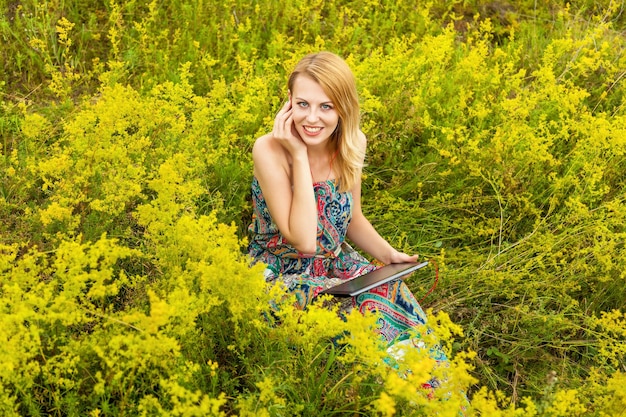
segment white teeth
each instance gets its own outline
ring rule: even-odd
[[[318,132],[323,128],[319,127],[304,127],[304,130],[309,131],[307,132],[316,133]]]

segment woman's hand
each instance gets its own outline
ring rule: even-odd
[[[312,182],[307,146],[295,130],[292,113],[291,103],[287,102],[276,115],[272,132],[257,139],[253,148],[254,173],[263,192],[271,216],[283,236],[294,248],[305,254],[314,254],[317,249],[317,203]]]
[[[391,254],[390,259],[390,263],[396,263],[413,262],[417,262],[419,255],[415,254],[414,255],[410,255],[394,250]]]
[[[301,153],[305,153],[307,149],[306,145],[297,132],[293,123],[293,113],[290,99],[289,99],[276,115],[273,128],[272,135],[276,141],[282,145],[293,157]]]

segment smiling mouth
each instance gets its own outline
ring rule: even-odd
[[[322,129],[322,127],[321,127],[303,126],[303,128],[306,132],[311,133],[317,133],[321,131]]]

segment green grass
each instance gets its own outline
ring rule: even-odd
[[[2,146],[0,194],[0,283],[6,346],[24,365],[20,372],[0,372],[0,409],[8,415],[78,414],[139,415],[141,411],[200,414],[265,412],[269,415],[356,414],[385,409],[387,394],[399,405],[407,400],[392,390],[391,377],[346,359],[350,353],[294,324],[276,328],[262,321],[268,302],[257,271],[248,271],[243,253],[250,212],[251,145],[256,137],[268,131],[285,92],[286,73],[304,53],[325,48],[344,55],[358,78],[369,157],[363,180],[364,210],[378,230],[397,247],[437,261],[441,280],[423,306],[449,315],[465,332],[454,340],[454,353],[476,352],[468,361],[478,382],[468,387],[479,413],[487,413],[480,387],[504,393],[498,407],[503,415],[518,415],[509,405],[531,414],[530,400],[540,415],[617,415],[624,392],[619,383],[624,372],[626,195],[623,172],[626,168],[624,85],[626,64],[623,3],[610,1],[542,2],[454,1],[415,6],[414,2],[291,2],[189,1],[102,3],[85,0],[73,2],[0,2],[0,132]],[[408,281],[418,299],[428,291],[432,282]],[[311,337],[311,345],[295,346],[284,331]],[[301,320],[322,320],[313,313]]]

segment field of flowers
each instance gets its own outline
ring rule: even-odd
[[[62,1],[0,0],[0,146],[0,414],[4,416],[329,416],[334,415],[457,416],[466,392],[471,402],[467,416],[624,416],[626,409],[626,4],[623,0],[521,1],[494,0],[412,1],[296,0],[284,3],[267,0]],[[250,208],[251,148],[255,138],[271,129],[273,117],[286,95],[286,74],[305,53],[325,49],[344,56],[357,76],[368,155],[363,181],[364,210],[381,234],[398,247],[436,261],[439,279],[433,292],[434,270],[406,282],[431,313],[430,323],[452,360],[449,369],[436,368],[422,351],[406,358],[410,372],[388,368],[371,333],[376,317],[352,315],[343,321],[322,301],[305,312],[295,310],[280,288],[266,289],[261,266],[250,268],[245,253]],[[447,381],[438,398],[428,399],[419,388],[433,374]]]

